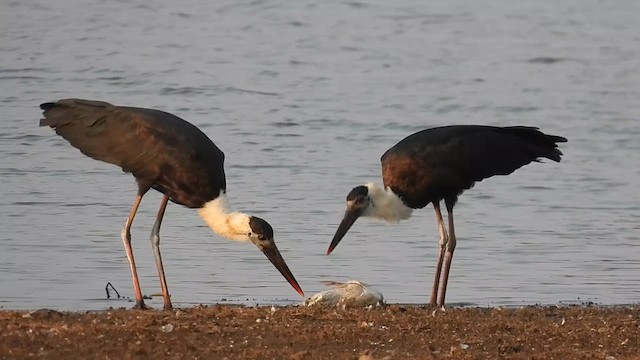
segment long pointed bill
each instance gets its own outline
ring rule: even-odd
[[[271,262],[285,278],[294,289],[304,298],[304,293],[282,257],[276,245],[272,241],[271,245],[261,249],[263,252]]]
[[[334,249],[345,235],[361,214],[361,211],[348,209],[345,213],[344,217],[339,226],[327,251],[326,255],[329,255]]]

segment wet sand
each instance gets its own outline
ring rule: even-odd
[[[640,359],[640,305],[607,307],[591,306],[496,308],[449,308],[444,311],[406,305],[390,305],[383,308],[356,309],[286,307],[249,307],[221,305],[184,308],[171,311],[114,309],[98,312],[59,312],[51,310],[23,311],[0,311],[0,359],[196,359],[493,359]]]

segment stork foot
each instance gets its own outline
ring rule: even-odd
[[[132,309],[139,310],[152,310],[152,308],[146,305],[143,300],[139,301],[136,301],[136,303]]]

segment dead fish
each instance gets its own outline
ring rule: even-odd
[[[382,293],[378,291],[366,284],[356,280],[350,280],[345,283],[330,281],[324,281],[321,283],[334,288],[314,294],[305,301],[305,306],[312,306],[316,305],[327,306],[354,307],[380,306],[384,304]]]

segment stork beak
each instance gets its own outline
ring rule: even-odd
[[[270,241],[270,244],[264,247],[260,247],[261,250],[295,290],[304,298],[304,293],[282,257],[274,241]]]
[[[326,255],[330,254],[346,234],[350,228],[360,216],[362,213],[362,209],[358,208],[348,208],[338,228],[328,249]]]

